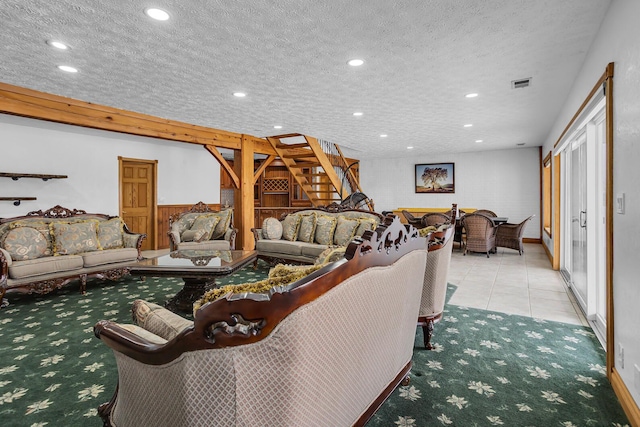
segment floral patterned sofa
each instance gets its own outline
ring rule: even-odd
[[[198,202],[187,211],[172,215],[169,220],[170,251],[191,249],[195,250],[235,250],[235,241],[237,229],[233,228],[233,209],[227,209],[217,212],[210,209],[208,205],[202,202]]]
[[[402,225],[397,217],[387,217],[375,231],[369,231],[349,244],[344,258],[323,266],[289,284],[276,286],[265,293],[252,293],[243,287],[236,291],[223,291],[224,295],[199,307],[192,322],[156,305],[139,300],[133,303],[134,324],[122,324],[104,320],[95,325],[94,334],[112,349],[117,365],[118,384],[112,399],[99,408],[98,412],[108,426],[274,426],[363,426],[399,384],[407,378],[414,349],[415,331],[427,256],[426,242],[413,227]]]
[[[304,209],[284,215],[280,220],[273,218],[266,218],[263,222],[262,228],[252,228],[255,241],[255,247],[259,258],[272,264],[285,263],[313,264],[324,251],[335,246],[347,246],[354,237],[363,235],[365,231],[375,229],[381,222],[384,216],[375,212],[353,209],[344,209],[336,204],[326,208],[314,208]]]
[[[129,272],[128,266],[140,259],[142,242],[146,235],[131,233],[120,218],[102,214],[89,214],[82,210],[64,208],[59,205],[48,210],[31,212],[24,216],[0,219],[0,298],[5,306],[9,303],[2,297],[9,293],[33,293],[44,294],[59,288],[73,280],[80,279],[80,292],[85,293],[87,277],[95,277],[109,279],[118,279]]]

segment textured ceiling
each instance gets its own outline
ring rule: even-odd
[[[257,136],[296,132],[336,142],[354,157],[406,156],[438,152],[461,152],[542,145],[565,99],[611,1],[598,0],[335,0],[329,1],[287,0],[271,1],[175,0],[141,1],[3,0],[0,12],[0,81],[41,91],[171,119]],[[143,12],[148,6],[167,9],[172,18],[165,22],[152,21]],[[532,77],[531,87],[511,90],[511,80]],[[66,52],[47,46],[48,39],[62,40],[72,48]],[[64,73],[55,67],[64,63],[80,69],[77,74]],[[365,65],[355,68],[345,63],[352,58],[364,58]],[[236,91],[248,92],[246,99],[231,96]],[[478,98],[465,99],[465,93],[479,92]],[[365,114],[354,118],[355,110]]]

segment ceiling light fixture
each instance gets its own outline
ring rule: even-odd
[[[282,129],[282,126],[280,125],[274,125],[273,128],[276,129]]]
[[[385,134],[381,134],[380,136],[381,138],[385,138],[389,135]]]
[[[154,8],[149,8],[145,10],[145,14],[153,19],[161,21],[165,21],[169,19],[169,14],[165,11],[160,9]]]
[[[75,68],[70,66],[62,65],[61,65],[57,67],[59,69],[66,72],[72,73],[76,73],[79,71]]]
[[[233,96],[241,98],[246,97],[246,93],[240,92],[235,92],[234,91]]]
[[[407,149],[409,150],[411,150],[415,147],[411,146],[408,146]]]
[[[481,143],[484,141],[480,139],[479,140],[475,140],[475,143]]]
[[[49,45],[58,49],[63,50],[67,50],[69,47],[65,44],[61,42],[52,40],[48,40],[47,43]]]
[[[364,114],[361,112],[354,112],[353,115],[356,116],[361,116]]]
[[[360,66],[364,64],[364,60],[360,59],[352,59],[347,62],[348,64],[349,65],[355,67]]]
[[[478,93],[470,93],[465,95],[466,98],[474,98],[478,96]]]
[[[465,124],[464,127],[466,128],[474,126],[471,124]]]

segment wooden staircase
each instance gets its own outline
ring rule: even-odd
[[[361,191],[357,180],[337,145],[301,134],[286,134],[273,136],[266,138],[280,158],[289,170],[291,174],[314,206],[325,206],[334,203],[339,203],[354,191]],[[293,138],[295,142],[287,144],[286,140]],[[372,206],[368,207],[373,210]]]

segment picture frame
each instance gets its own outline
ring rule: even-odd
[[[444,194],[451,194],[455,193],[455,163],[439,163],[415,164],[415,193]]]

